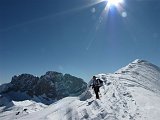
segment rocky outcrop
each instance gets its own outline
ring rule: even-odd
[[[42,77],[38,77],[28,74],[23,74],[16,76],[12,77],[12,81],[4,86],[3,84],[3,90],[0,91],[0,94],[7,94],[11,92],[18,92],[27,94],[30,98],[37,97],[42,97],[47,100],[51,99],[54,100],[58,100],[65,97],[70,96],[75,96],[79,95],[83,92],[84,92],[87,86],[87,82],[86,84],[81,78],[78,78],[69,74],[67,74],[63,75],[62,73],[51,71],[46,72],[46,74],[41,76]]]

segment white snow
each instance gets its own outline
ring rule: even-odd
[[[147,120],[145,119],[150,120],[158,120],[160,116],[160,95],[155,94],[155,93],[142,88],[137,87],[139,88],[136,89],[130,88],[130,91],[132,91],[132,94],[135,99],[136,102],[139,107],[140,105],[141,110],[140,111],[142,114],[142,119]]]
[[[33,101],[27,100],[23,101],[18,101],[20,102],[14,101],[8,102],[7,106],[0,107],[0,119],[3,120],[10,120],[20,118],[29,114],[32,113],[39,111],[47,107],[47,106],[41,103],[37,103]],[[4,101],[6,100],[4,99],[3,99]]]
[[[0,113],[0,119],[3,120],[15,120],[13,119],[20,120],[159,120],[160,116],[160,68],[146,61],[142,60],[136,60],[125,67],[117,71],[113,74],[103,74],[95,75],[104,81],[104,85],[100,89],[100,100],[95,100],[95,95],[92,89],[88,87],[87,91],[78,97],[67,97],[57,102],[45,107],[39,103],[32,103],[32,101],[14,102],[12,103],[16,106],[20,106],[21,110],[20,114],[16,115],[12,110],[5,111]],[[29,112],[25,114],[24,108],[27,108]],[[35,107],[39,106],[36,113]],[[12,106],[11,110],[12,109],[16,110]],[[34,108],[33,112],[31,108]]]

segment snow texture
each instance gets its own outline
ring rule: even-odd
[[[39,105],[39,103],[32,103],[31,101],[17,102],[12,101],[13,107],[7,109],[11,109],[0,113],[0,119],[3,120],[15,120],[13,119],[20,120],[159,120],[160,116],[160,68],[146,61],[142,60],[136,60],[125,67],[117,71],[113,74],[103,74],[95,75],[104,81],[104,85],[100,89],[100,100],[95,99],[95,95],[93,91],[89,86],[91,82],[89,82],[87,90],[82,94],[78,97],[67,97],[58,101],[58,102],[52,104],[48,106]],[[39,111],[35,112],[35,107],[36,109],[38,105],[38,110]],[[24,107],[27,107],[27,109],[24,113]],[[21,110],[16,107],[20,106]],[[16,110],[20,112],[15,113]]]

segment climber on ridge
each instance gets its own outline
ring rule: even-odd
[[[96,95],[96,99],[99,99],[99,91],[100,93],[99,88],[103,85],[103,81],[99,79],[95,76],[93,76],[91,83],[90,87],[91,85],[93,90],[94,88],[94,91]]]

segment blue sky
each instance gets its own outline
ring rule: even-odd
[[[117,7],[113,6],[107,11],[105,9],[107,1],[99,2],[101,0],[22,0],[0,0],[0,83],[5,83],[10,81],[12,76],[23,73],[28,73],[39,76],[50,70],[66,73],[80,77],[87,81],[95,74],[113,72],[138,58],[147,60],[159,66],[160,66],[160,13],[159,15],[160,7],[160,1],[156,0],[152,1],[148,0],[125,0],[122,6],[124,10],[119,11]],[[124,12],[125,16],[121,16]]]

